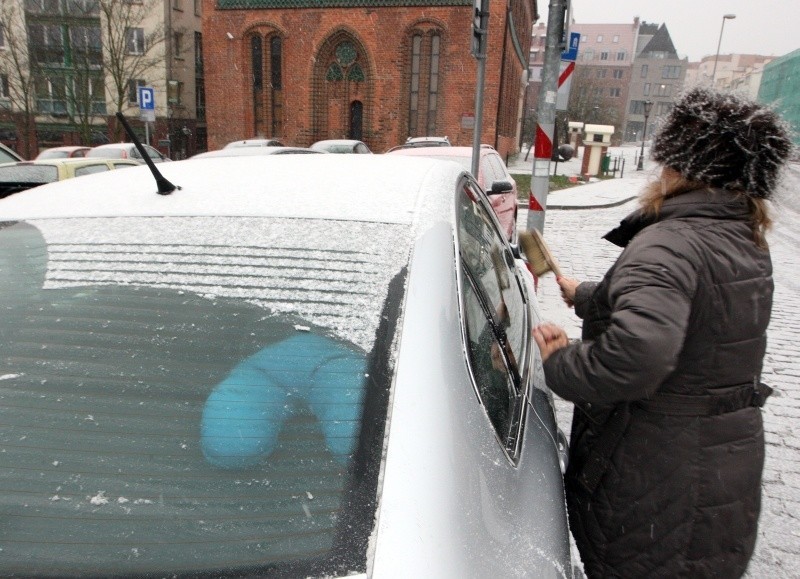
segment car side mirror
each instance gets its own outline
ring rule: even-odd
[[[497,180],[492,182],[491,188],[488,194],[493,195],[509,193],[513,191],[513,185],[511,181],[507,180]]]

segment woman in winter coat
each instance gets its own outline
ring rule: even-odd
[[[563,329],[549,323],[533,331],[542,354],[548,387],[575,405],[570,445],[570,460],[565,480],[571,527],[588,577],[738,577],[744,573],[755,546],[765,442],[760,408],[771,390],[759,382],[773,295],[772,267],[764,234],[770,223],[766,203],[793,148],[786,128],[774,112],[751,101],[705,89],[693,89],[680,99],[654,139],[651,157],[662,165],[661,179],[643,191],[640,208],[604,237],[625,249],[600,283],[580,283],[567,277],[558,279],[564,299],[583,320],[582,342],[570,344]]]

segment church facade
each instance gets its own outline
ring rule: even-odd
[[[454,145],[471,145],[474,132],[477,60],[471,55],[473,0],[203,0],[203,30],[206,113],[209,149],[219,148],[231,141],[255,137],[276,137],[289,145],[306,146],[321,139],[344,138],[363,140],[374,152],[381,152],[414,136],[447,136]],[[504,156],[517,151],[528,62],[532,23],[538,18],[536,0],[493,1],[490,9],[484,89],[481,141],[495,147]]]

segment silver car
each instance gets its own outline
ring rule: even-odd
[[[161,164],[162,177],[181,188],[161,196],[146,166],[45,185],[5,199],[0,227],[1,450],[2,576],[112,576],[463,577],[571,577],[569,540],[561,472],[563,452],[531,327],[540,321],[531,277],[514,257],[486,197],[472,177],[457,163],[394,156],[322,154],[202,159]]]

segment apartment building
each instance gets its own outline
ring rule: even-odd
[[[119,110],[129,119],[140,137],[174,158],[181,158],[205,149],[201,16],[202,0],[2,0],[0,13],[0,140],[31,159],[43,148],[68,144],[98,144],[124,138],[113,115]],[[137,89],[143,85],[155,90],[155,120],[146,127],[139,119]]]
[[[685,80],[687,85],[701,84],[706,85],[713,84],[716,88],[735,90],[745,93],[749,98],[756,98],[765,66],[777,57],[752,54],[728,54],[716,56],[712,55],[706,56],[697,63],[692,63]],[[716,62],[716,71],[714,70]]]

